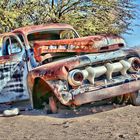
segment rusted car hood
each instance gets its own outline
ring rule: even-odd
[[[117,50],[125,46],[125,41],[120,37],[116,35],[98,35],[94,36],[91,36],[79,38],[69,39],[57,40],[39,41],[34,42],[34,53],[35,59],[39,62],[41,62],[46,59],[53,57],[57,55],[62,55],[58,53],[65,53],[63,52],[70,53],[91,53],[104,52]],[[46,55],[44,57],[44,54],[48,54]]]
[[[81,53],[79,52],[93,53],[111,51],[115,50],[120,49],[120,48],[125,46],[125,42],[121,37],[114,35],[99,35],[95,36],[91,36],[79,38],[72,39],[56,40],[42,41],[38,41],[34,42],[34,50],[35,56],[38,56],[45,53],[49,53],[66,52],[74,52]]]

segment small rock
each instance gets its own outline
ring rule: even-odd
[[[74,113],[77,115],[79,115],[79,112],[77,111]]]
[[[127,134],[119,134],[118,137],[123,139],[128,137]]]
[[[68,112],[65,112],[65,115],[68,115]]]
[[[65,122],[63,123],[64,125],[63,126],[64,128],[68,128],[69,126],[69,122]]]
[[[20,112],[18,108],[13,108],[15,109],[4,110],[3,112],[3,116],[8,117],[15,116],[19,115]]]
[[[92,108],[94,109],[91,109],[92,114],[93,113],[97,113],[97,112],[96,108]]]
[[[124,135],[122,134],[119,135],[120,138],[124,138]]]
[[[68,125],[64,125],[63,128],[68,128],[70,126]]]
[[[116,108],[117,108],[117,104],[113,103],[113,107]]]

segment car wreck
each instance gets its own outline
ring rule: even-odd
[[[30,98],[31,104],[33,108],[39,108],[43,107],[44,103],[48,105],[52,112],[57,112],[59,104],[72,107],[103,100],[111,98],[118,97],[119,101],[123,101],[131,103],[135,105],[139,104],[138,98],[140,87],[140,48],[128,48],[124,40],[120,36],[107,34],[84,37],[80,37],[76,31],[74,30],[72,26],[65,24],[50,24],[48,25],[42,25],[25,27],[14,30],[13,32],[4,34],[0,36],[0,40],[2,52],[0,59],[1,81],[0,91],[0,103],[5,102],[23,100]]]

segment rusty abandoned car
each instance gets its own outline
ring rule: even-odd
[[[140,48],[128,48],[123,39],[116,35],[99,35],[84,37],[80,37],[76,31],[74,30],[72,26],[65,24],[50,24],[46,25],[42,25],[25,27],[17,29],[11,32],[0,35],[1,54],[0,61],[0,103],[14,101],[29,99],[29,97],[33,108],[41,108],[45,102],[53,112],[57,112],[58,104],[72,107],[103,100],[106,99],[114,99],[114,98],[120,102],[125,101],[137,105],[139,104],[138,98],[140,87]]]

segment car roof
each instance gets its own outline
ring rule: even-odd
[[[53,29],[67,28],[73,29],[74,28],[70,25],[61,23],[49,23],[51,24],[42,25],[44,24],[40,25],[37,25],[27,26],[15,29],[13,32],[16,32],[14,33],[18,32],[22,33],[27,35],[27,34],[37,31],[41,30],[45,30],[55,28]]]
[[[6,36],[14,35],[15,37],[15,34],[11,32],[8,32],[0,34],[0,38],[2,38]]]

